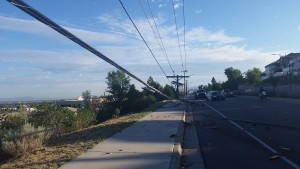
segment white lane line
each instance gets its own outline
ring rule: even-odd
[[[278,151],[277,151],[258,138],[248,131],[247,131],[242,127],[233,121],[228,119],[225,115],[215,109],[211,106],[206,103],[203,103],[206,105],[216,112],[218,114],[229,121],[232,124],[238,128],[243,131],[249,136],[258,142],[272,152],[272,153],[277,154],[278,154]],[[289,164],[296,169],[300,169],[300,167],[295,163],[289,159],[284,156],[280,156],[281,159],[285,161],[285,162]]]

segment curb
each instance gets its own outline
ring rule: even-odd
[[[186,114],[186,110],[183,110],[183,113],[182,120],[179,125],[178,128],[176,135],[176,137],[174,143],[172,156],[170,161],[169,168],[167,169],[180,169],[181,167],[181,163],[182,149],[184,134],[184,125]]]

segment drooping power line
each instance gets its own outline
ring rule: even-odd
[[[183,69],[183,61],[181,47],[179,37],[178,29],[176,16],[175,5],[174,0],[172,0],[173,12],[174,17],[175,21],[175,25],[177,34],[177,37],[179,49],[181,59],[182,67]]]
[[[163,48],[163,44],[159,43],[161,42],[159,41],[155,31],[154,30],[152,25],[147,15],[145,10],[144,9],[143,4],[142,6],[141,0],[139,0],[139,3],[142,9],[147,20],[149,25],[150,25],[152,31],[159,46],[160,46],[161,50],[163,53],[165,57],[165,58],[169,65],[171,70],[173,73],[174,75],[174,71],[169,60],[168,55],[167,57],[166,53]]]
[[[170,67],[173,73],[174,76],[175,74],[175,73],[172,66],[171,66],[169,58],[166,51],[165,46],[162,40],[161,34],[160,33],[156,22],[151,8],[149,2],[149,0],[146,0],[148,7],[152,17],[154,23],[159,37],[161,44],[162,47],[164,52],[165,56],[166,57]]]
[[[122,71],[128,75],[141,83],[150,89],[168,98],[170,98],[169,97],[160,91],[149,85],[127,70],[98,51],[77,37],[50,19],[45,16],[35,9],[21,0],[6,0],[10,3],[25,12],[38,20],[53,29],[71,40],[87,50],[94,54],[108,63],[112,65]]]
[[[130,16],[126,9],[121,0],[119,0],[120,3],[122,7],[132,23],[139,34],[143,41],[146,45],[148,49],[158,65],[165,76],[165,77],[167,76],[165,72],[159,63],[157,59],[154,55],[152,51],[146,41],[143,37],[136,25]],[[171,83],[168,78],[166,79]]]
[[[186,25],[185,20],[186,22],[185,15],[185,0],[183,0],[183,16],[184,30],[184,46],[183,44],[184,48],[184,53],[185,57],[184,66],[184,71],[186,71],[187,70],[186,65]]]

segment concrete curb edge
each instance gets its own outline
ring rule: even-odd
[[[169,169],[180,169],[181,167],[181,163],[182,149],[184,134],[184,125],[186,113],[186,111],[184,108],[183,112],[182,119],[180,123],[177,131],[176,136],[174,143],[173,151],[171,159],[169,165]]]

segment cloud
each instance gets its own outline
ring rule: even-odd
[[[18,67],[14,67],[19,69],[23,67],[23,69],[28,68],[26,69],[34,68],[38,71],[51,72],[70,72],[74,71],[78,72],[83,71],[96,71],[99,66],[103,61],[89,53],[84,51],[52,51],[30,50],[0,50],[0,61],[3,63],[22,63],[22,65]]]
[[[34,34],[40,36],[45,36],[58,39],[63,39],[62,35],[61,35],[57,33],[51,28],[45,25],[38,21],[34,20],[28,20],[15,18],[5,17],[0,16],[0,29],[13,31]],[[62,26],[76,36],[89,42],[110,43],[115,42],[119,42],[123,40],[122,36],[117,34],[97,32],[64,26]]]
[[[28,95],[35,90],[41,90],[40,95],[60,95],[54,91],[62,91],[62,95],[70,96],[72,92],[66,92],[71,90],[80,92],[90,88],[93,91],[101,90],[101,95],[105,87],[105,78],[108,71],[115,70],[115,68],[87,51],[76,49],[75,51],[71,49],[66,49],[62,51],[56,50],[41,50],[35,49],[29,50],[15,49],[13,50],[0,50],[0,85],[1,93],[11,86],[16,86],[17,95]],[[237,43],[243,41],[243,37],[231,36],[224,30],[212,31],[208,30],[203,27],[195,27],[191,29],[187,26],[186,33],[186,47],[187,65],[190,73],[198,74],[193,78],[198,78],[199,83],[205,84],[211,80],[212,75],[223,81],[222,76],[215,75],[217,71],[221,75],[225,68],[234,65],[233,67],[241,69],[246,69],[252,65],[262,67],[271,62],[268,58],[268,54],[260,52],[259,50],[250,50],[243,47],[239,47]],[[145,81],[151,76],[162,84],[169,83],[162,73],[146,46],[141,39],[130,21],[121,17],[105,14],[97,18],[101,25],[106,28],[104,32],[98,32],[71,27],[65,28],[87,41],[94,42],[95,48],[138,77]],[[167,19],[158,17],[155,19],[168,55],[171,63],[176,74],[180,74],[182,70],[175,25],[167,23]],[[48,27],[36,21],[13,18],[0,17],[0,29],[36,34],[40,36],[54,37],[58,38],[62,36],[48,29]],[[140,18],[133,18],[140,31],[168,76],[172,74],[168,64],[146,19]],[[179,28],[179,38],[182,46],[183,36],[183,28]],[[49,92],[43,91],[46,87]],[[25,87],[29,91],[24,91]],[[98,89],[101,85],[102,89]]]
[[[183,4],[181,3],[175,3],[174,6],[175,9],[177,9],[183,6]]]
[[[202,9],[196,9],[195,12],[197,14],[202,13]]]
[[[158,6],[159,8],[166,7],[168,5],[165,3],[163,4],[159,4]]]
[[[196,42],[208,42],[219,43],[223,44],[239,42],[243,40],[243,38],[241,37],[233,37],[226,35],[224,30],[216,31],[215,32],[205,29],[201,27],[197,27],[199,28],[194,28],[190,30],[187,31],[186,34],[187,41]]]

